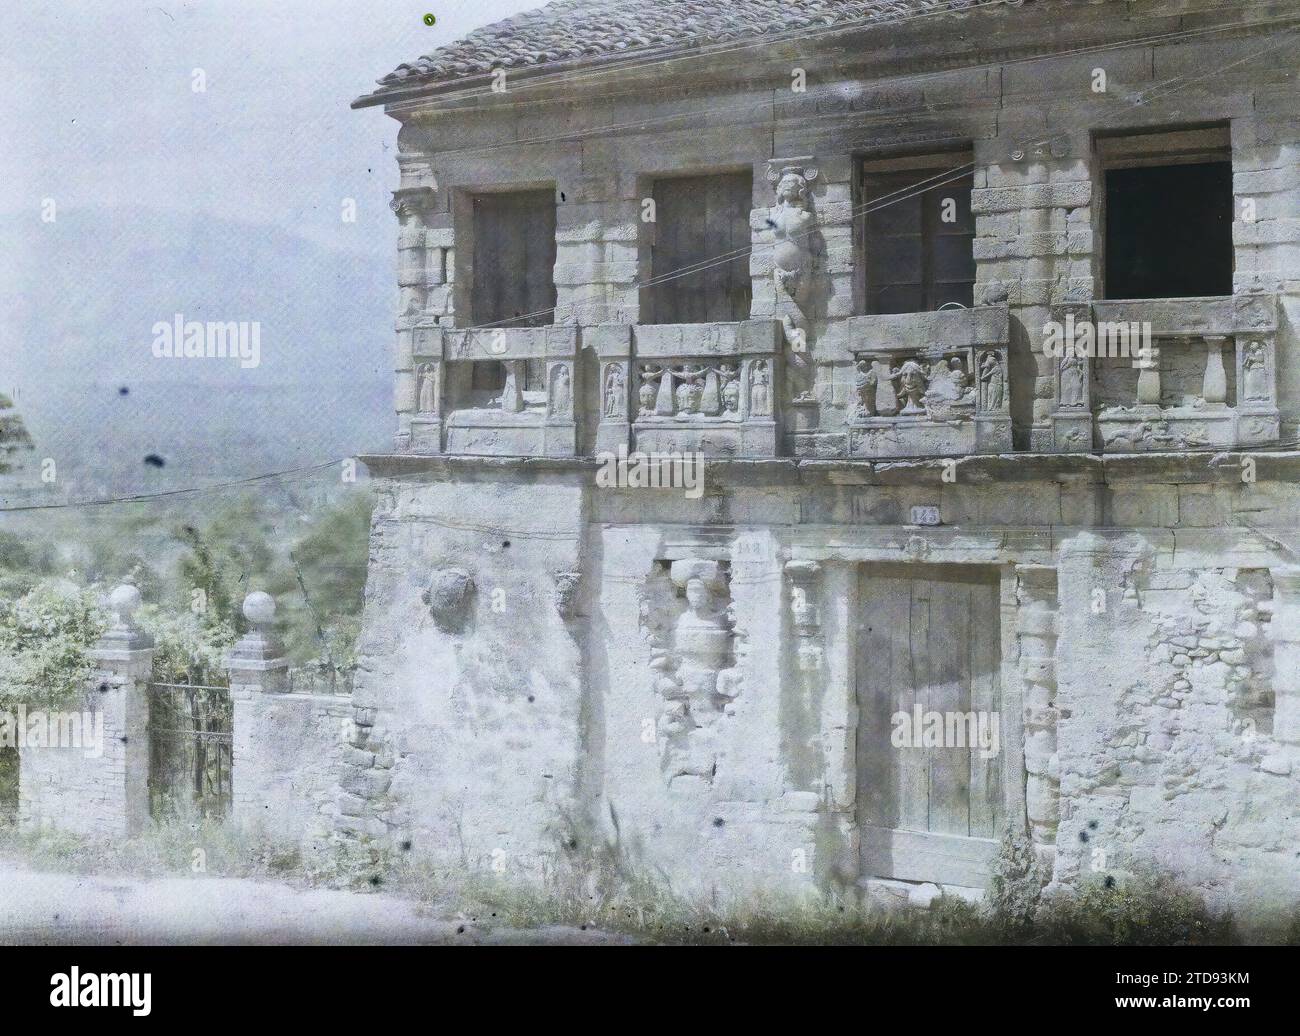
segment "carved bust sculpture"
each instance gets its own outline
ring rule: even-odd
[[[917,361],[909,359],[891,372],[890,379],[899,383],[899,390],[906,402],[900,413],[906,414],[919,414],[925,412],[922,401],[927,389],[927,379],[925,369]]]

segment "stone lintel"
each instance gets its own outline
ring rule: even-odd
[[[1089,454],[1020,453],[943,458],[879,460],[774,458],[738,458],[709,460],[709,482],[714,485],[729,485],[996,486],[1002,484],[1054,482],[1082,485],[1240,485],[1243,461],[1249,458],[1255,463],[1256,482],[1300,482],[1300,451],[1208,451],[1097,455]],[[543,457],[383,454],[359,457],[375,477],[399,479],[433,475],[448,479],[495,481],[502,478],[526,480],[544,476],[566,477],[580,483],[593,477],[601,462],[593,457]],[[955,461],[956,479],[944,478]]]

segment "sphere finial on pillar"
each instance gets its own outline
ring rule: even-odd
[[[276,604],[274,598],[269,594],[263,591],[255,591],[248,594],[243,601],[242,610],[244,616],[250,623],[259,628],[266,628],[273,622],[276,611]]]

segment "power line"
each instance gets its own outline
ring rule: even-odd
[[[322,463],[264,473],[235,480],[154,492],[85,500],[11,506],[0,506],[0,513],[9,513],[106,506],[142,502],[247,486],[290,476],[323,471],[337,466],[352,458],[342,458]]]

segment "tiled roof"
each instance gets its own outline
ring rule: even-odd
[[[411,63],[404,64],[380,80],[381,92],[408,86],[436,84],[485,74],[498,67],[512,68],[533,67],[676,49],[849,24],[900,20],[915,15],[956,11],[1000,3],[996,0],[558,0],[541,8],[486,26]]]

